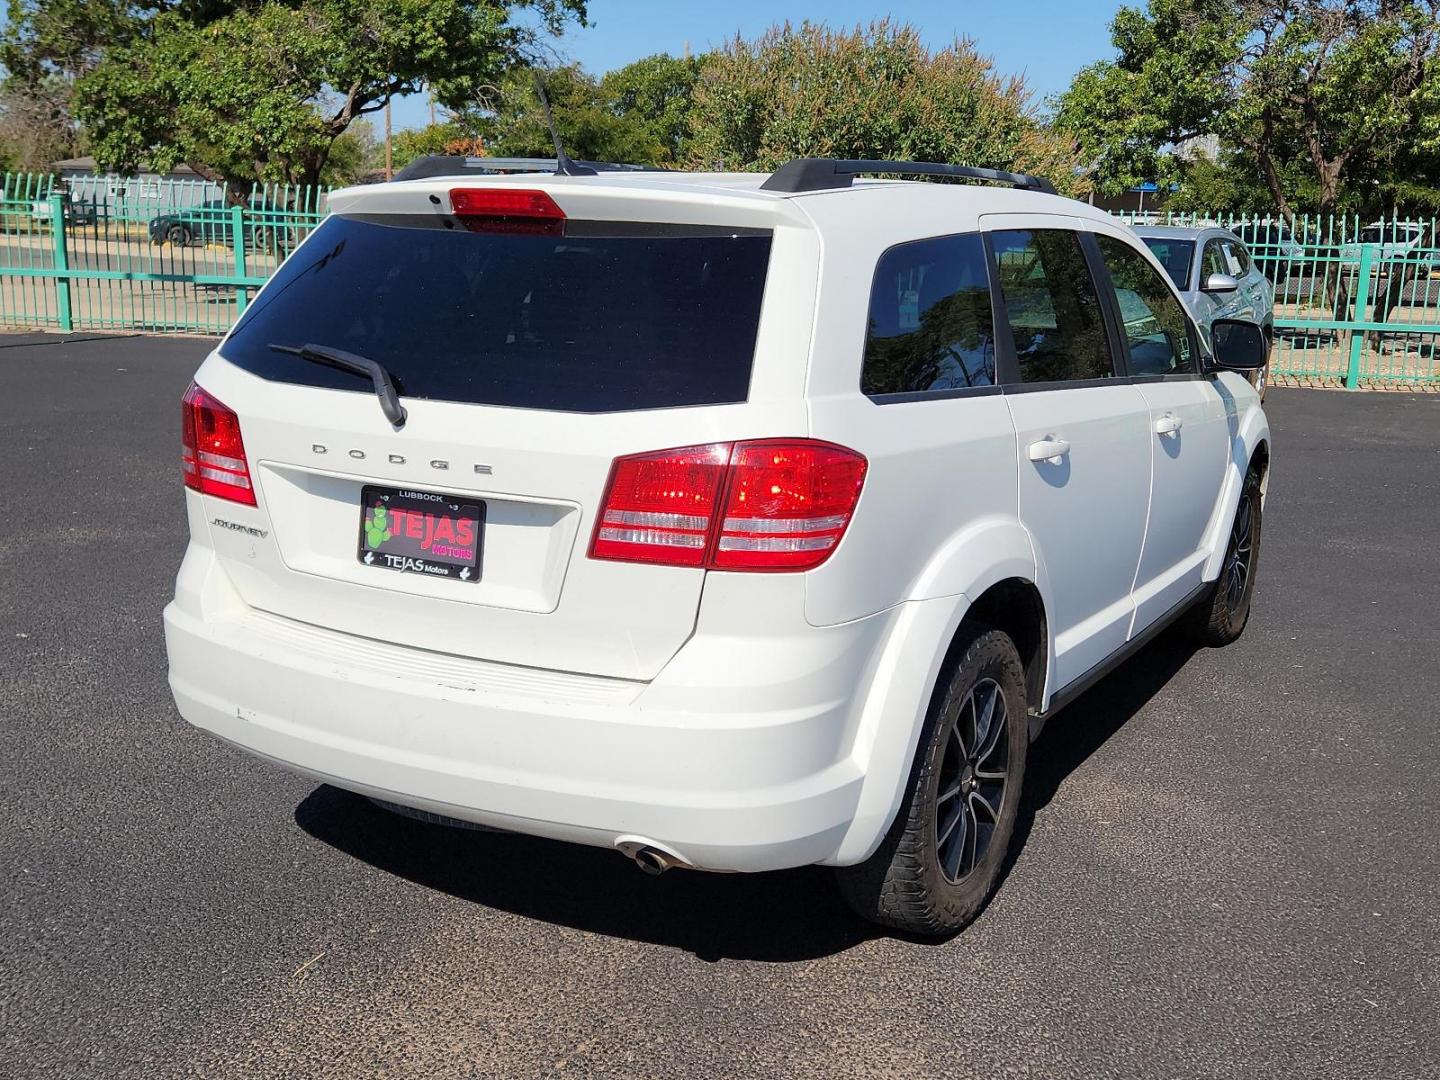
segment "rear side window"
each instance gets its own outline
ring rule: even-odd
[[[1123,332],[1128,344],[1131,372],[1138,375],[1164,375],[1192,370],[1188,322],[1181,304],[1162,278],[1139,252],[1120,240],[1097,234],[1096,241],[1108,268],[1119,310]]]
[[[1112,377],[1114,368],[1096,289],[1076,232],[1068,230],[1017,230],[992,233],[998,272],[1022,383],[1038,383],[1088,380]]]
[[[270,349],[270,344],[322,344],[366,356],[385,365],[407,397],[558,411],[605,412],[739,402],[747,398],[771,243],[769,231],[569,221],[564,236],[446,230],[440,217],[330,217],[279,270],[261,297],[247,311],[222,349],[225,358],[266,379],[369,393],[368,381]]]
[[[886,251],[879,261],[872,288],[861,387],[866,395],[939,392],[996,385],[994,326],[985,251],[979,234],[965,234],[901,244]]]

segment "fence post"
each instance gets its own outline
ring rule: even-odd
[[[65,272],[69,270],[66,228],[64,216],[64,200],[61,193],[52,191],[49,197],[54,263],[54,269],[61,272],[55,279],[56,286],[57,311],[60,330],[68,334],[73,328],[70,281]]]
[[[1373,245],[1360,244],[1360,259],[1356,292],[1351,310],[1351,322],[1359,322],[1366,320],[1369,303],[1370,279],[1373,256]],[[1366,335],[1363,330],[1352,329],[1350,335],[1350,352],[1345,384],[1346,389],[1356,389],[1359,383],[1361,360]]]
[[[244,229],[244,212],[241,206],[231,206],[232,239],[234,254],[234,273],[239,278],[244,278],[247,274]],[[236,313],[237,319],[244,311],[248,302],[248,287],[237,284],[236,291],[237,308]]]

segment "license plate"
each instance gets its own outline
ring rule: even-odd
[[[367,566],[470,582],[479,581],[486,506],[484,502],[454,495],[366,485],[362,490],[358,559]]]

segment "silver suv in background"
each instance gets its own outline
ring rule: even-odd
[[[1216,319],[1240,319],[1261,324],[1268,345],[1273,339],[1274,289],[1238,236],[1218,226],[1144,226],[1134,230],[1157,257],[1197,321],[1206,331]],[[1263,399],[1268,380],[1268,364],[1254,373],[1253,382]]]
[[[1359,264],[1363,250],[1369,247],[1373,261],[1407,260],[1413,264],[1418,263],[1428,271],[1436,265],[1436,257],[1433,248],[1434,242],[1429,227],[1420,223],[1375,221],[1364,227],[1355,241],[1342,245],[1339,250],[1340,262],[1347,264]]]

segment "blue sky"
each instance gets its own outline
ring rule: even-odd
[[[972,37],[980,51],[993,57],[1002,74],[1024,73],[1038,100],[1064,89],[1078,68],[1112,54],[1107,28],[1121,0],[971,0],[920,0],[893,7],[851,0],[796,2],[787,0],[590,0],[590,28],[569,30],[556,44],[562,54],[598,74],[656,52],[682,53],[688,40],[692,52],[702,52],[739,32],[750,39],[777,22],[822,21],[836,27],[848,27],[887,15],[915,25],[931,48],[947,45],[955,36]],[[393,121],[398,128],[420,126],[429,121],[425,96],[396,101]]]

